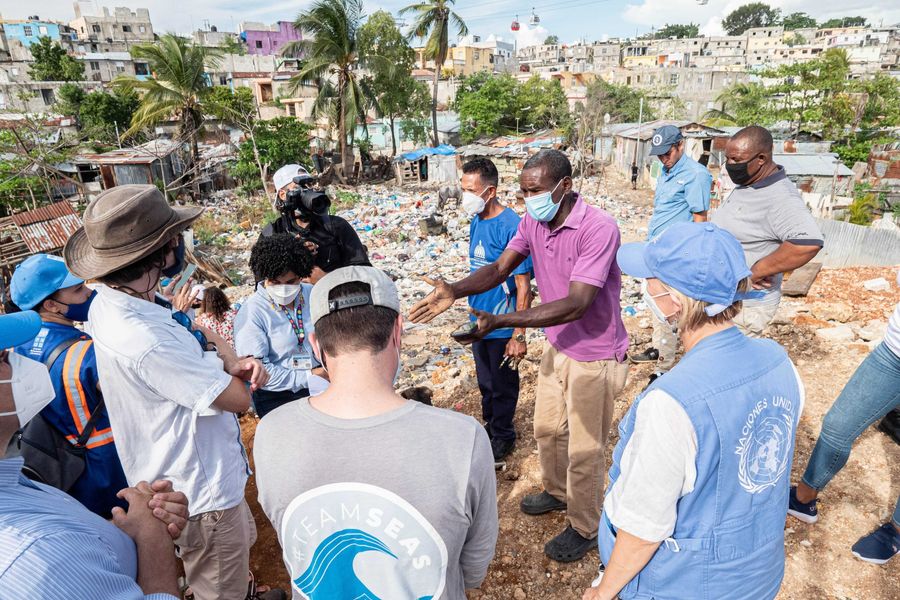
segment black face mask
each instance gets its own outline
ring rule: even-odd
[[[179,234],[178,239],[178,244],[174,250],[175,258],[175,263],[171,266],[167,268],[161,269],[162,274],[168,277],[173,277],[181,273],[185,265],[185,255],[186,249],[183,235]]]
[[[725,167],[732,182],[739,186],[745,186],[755,174],[750,175],[748,168],[749,164],[756,159],[751,159],[742,163],[726,163]]]

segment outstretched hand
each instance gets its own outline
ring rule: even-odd
[[[452,306],[456,298],[451,286],[440,277],[435,278],[423,277],[421,278],[434,287],[431,293],[413,307],[410,313],[410,320],[414,323],[425,323],[429,322]]]

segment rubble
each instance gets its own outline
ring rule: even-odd
[[[862,283],[864,288],[870,291],[882,291],[890,289],[890,284],[883,276],[878,278],[869,280]]]
[[[834,343],[843,342],[849,342],[855,340],[855,335],[853,329],[847,325],[840,325],[835,327],[823,328],[816,330],[816,335],[826,341]]]

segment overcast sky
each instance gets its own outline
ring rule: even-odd
[[[556,34],[563,43],[585,39],[590,41],[641,34],[669,23],[698,22],[703,33],[721,34],[720,20],[732,10],[750,0],[711,0],[705,5],[699,5],[696,0],[530,0],[457,0],[456,10],[468,24],[471,32],[486,37],[491,34],[512,42],[511,22],[517,15],[522,27],[516,37],[520,47],[540,42],[549,34]],[[214,24],[221,30],[236,30],[241,21],[274,22],[278,20],[291,20],[313,0],[260,2],[248,0],[143,0],[128,4],[131,8],[148,7],[155,30],[160,33],[170,31],[185,33]],[[900,24],[900,1],[891,0],[771,0],[770,5],[781,8],[784,13],[804,11],[821,21],[833,17],[863,15],[875,24]],[[74,18],[73,5],[63,0],[33,0],[14,4],[3,0],[2,17],[8,19],[22,19],[35,14],[45,19],[67,21]],[[365,0],[366,13],[384,9],[395,14],[413,0]],[[531,4],[542,22],[536,28],[528,25],[531,9]],[[83,2],[85,8],[126,4],[120,0],[109,4],[101,2]]]

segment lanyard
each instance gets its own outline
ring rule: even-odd
[[[291,325],[292,329],[298,340],[298,344],[301,350],[305,339],[305,331],[302,320],[303,294],[302,296],[302,289],[295,300],[293,312],[284,306],[276,305],[274,301],[269,304],[273,310],[280,310],[287,318]],[[290,313],[294,313],[293,317]]]

